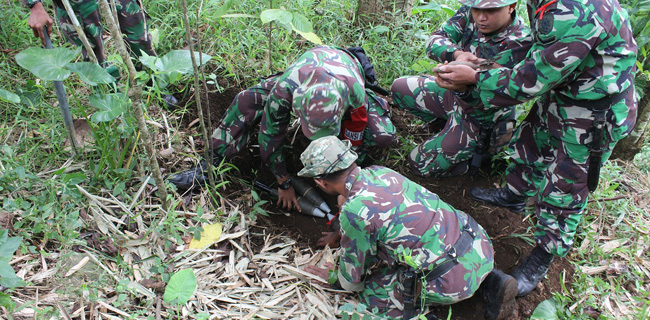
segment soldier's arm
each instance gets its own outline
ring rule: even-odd
[[[431,35],[426,44],[426,50],[428,57],[439,62],[454,61],[456,55],[462,54],[462,49],[459,43],[462,38],[463,32],[469,22],[469,7],[463,6],[447,21],[436,31]]]
[[[583,62],[588,60],[591,51],[600,40],[600,35],[605,32],[599,24],[580,22],[577,18],[571,19],[565,19],[571,14],[564,14],[562,19],[549,19],[554,22],[547,34],[538,33],[537,37],[525,59],[512,69],[503,68],[484,71],[476,73],[477,90],[481,99],[486,105],[501,106],[512,106],[533,99],[555,88],[576,76],[575,71]],[[550,16],[553,12],[546,12]]]
[[[283,151],[283,142],[288,126],[290,120],[291,110],[292,92],[290,87],[286,81],[280,80],[271,90],[261,120],[261,126],[258,138],[262,160],[267,164],[275,176],[279,186],[289,178]],[[293,187],[291,186],[287,189],[278,188],[278,200],[277,205],[290,210],[295,207],[297,211],[301,211]]]
[[[43,29],[46,25],[48,34],[52,33],[53,20],[43,6],[41,0],[26,0],[25,4],[30,10],[30,15],[28,21],[28,26],[32,29],[34,36],[40,38],[43,45],[45,45],[45,37],[43,33]]]
[[[349,201],[339,214],[341,235],[340,246],[343,251],[339,259],[338,272],[338,281],[342,288],[351,291],[362,291],[365,285],[364,280],[367,268],[375,261],[376,253],[376,246],[372,239],[373,230],[366,225],[366,221],[358,217],[357,212],[361,212],[365,205],[359,201]]]

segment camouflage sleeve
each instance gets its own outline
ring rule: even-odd
[[[531,25],[537,25],[537,29],[534,33],[534,42],[526,58],[512,69],[502,68],[479,72],[476,77],[479,96],[486,106],[492,105],[499,107],[515,105],[532,99],[576,78],[581,71],[576,69],[581,66],[582,70],[594,65],[594,58],[589,55],[596,45],[602,41],[601,37],[606,36],[607,32],[593,15],[587,12],[582,14],[573,12],[573,10],[584,10],[584,8],[568,8],[564,6],[553,7],[544,13],[543,19],[539,21],[537,13]],[[583,6],[578,2],[572,2],[579,6]]]
[[[22,2],[24,6],[28,8],[32,8],[36,3],[40,3],[43,1],[39,0],[23,0]]]
[[[455,14],[436,31],[431,35],[426,44],[426,52],[428,57],[439,62],[453,61],[453,53],[458,50],[463,50],[459,44],[459,43],[462,38],[463,32],[469,21],[469,6],[462,6]]]
[[[377,253],[376,240],[372,238],[376,232],[368,225],[367,221],[357,214],[363,211],[364,204],[351,198],[345,205],[339,216],[341,228],[341,240],[340,245],[343,250],[339,262],[338,278],[341,285],[344,289],[352,291],[361,291],[364,287],[364,278],[367,268],[374,262]]]
[[[292,89],[286,81],[279,79],[275,86],[271,89],[267,103],[262,116],[260,130],[258,137],[261,157],[264,162],[268,165],[273,173],[277,177],[282,177],[288,174],[283,151],[283,140],[287,130],[291,115]]]

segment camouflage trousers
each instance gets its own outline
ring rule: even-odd
[[[146,22],[146,15],[140,6],[138,0],[117,0],[116,4],[119,26],[132,55],[137,57],[141,55],[141,50],[150,55],[155,55],[152,45],[151,36],[148,32]],[[100,64],[102,64],[106,61],[106,57],[104,53],[103,37],[103,28],[101,22],[101,17],[97,0],[70,0],[71,6],[76,15],[78,20],[86,35]],[[56,17],[60,24],[63,33],[69,42],[78,46],[82,46],[82,43],[72,21],[64,7],[56,5]],[[88,58],[86,50],[82,47],[82,52],[86,61]]]
[[[429,122],[439,118],[447,120],[443,129],[438,133],[432,136],[412,150],[409,156],[409,162],[413,171],[423,176],[454,176],[461,175],[467,172],[481,135],[481,129],[492,130],[493,122],[481,124],[474,118],[469,116],[458,104],[457,98],[451,92],[438,86],[432,77],[418,76],[407,76],[396,79],[391,86],[391,90],[394,104],[401,108],[406,110],[423,120]],[[507,118],[512,112],[510,108],[495,111],[495,119]]]
[[[562,257],[566,255],[573,244],[576,231],[586,205],[589,192],[587,184],[589,145],[583,141],[591,141],[589,130],[593,117],[587,116],[572,120],[574,127],[564,133],[564,136],[558,137],[555,130],[549,130],[549,124],[557,124],[562,122],[549,111],[549,104],[538,101],[515,133],[512,147],[511,162],[507,170],[507,187],[513,192],[534,198],[537,220],[534,233],[537,245],[556,256]],[[606,116],[609,121],[604,152],[602,156],[603,163],[608,159],[617,141],[629,133],[613,130],[611,110]],[[574,132],[579,128],[585,138],[576,140]],[[555,103],[551,103],[550,110],[563,110]],[[629,99],[634,99],[634,92]]]
[[[471,249],[465,254],[458,258],[458,264],[440,278],[430,281],[422,280],[427,283],[425,290],[420,290],[415,307],[421,310],[430,306],[449,305],[472,297],[479,288],[484,279],[494,269],[494,253],[492,244],[484,229],[480,228],[479,236],[475,239]],[[370,310],[377,308],[378,313],[390,318],[401,319],[404,306],[403,285],[399,280],[401,270],[387,266],[376,269],[366,277],[364,290],[359,294],[359,301],[367,305]]]
[[[241,92],[236,96],[212,135],[212,143],[215,156],[221,156],[227,159],[231,158],[242,150],[248,142],[252,131],[260,123],[269,94],[279,76],[274,76],[263,80],[256,85]],[[357,150],[360,159],[364,153],[374,148],[387,148],[394,139],[396,130],[390,119],[390,115],[387,101],[366,90],[369,97],[368,123],[363,136],[363,141]]]

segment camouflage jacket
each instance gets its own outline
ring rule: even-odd
[[[259,141],[261,157],[267,163],[274,174],[279,177],[285,176],[287,172],[283,151],[282,142],[287,131],[291,116],[294,91],[301,85],[314,85],[335,78],[344,82],[348,89],[348,97],[343,97],[347,102],[345,107],[349,110],[367,105],[367,96],[365,90],[365,80],[363,70],[360,64],[355,58],[339,48],[328,46],[318,46],[306,52],[301,56],[278,78],[277,82],[270,92],[261,122],[261,127],[258,139]]]
[[[514,17],[513,22],[502,31],[492,35],[485,35],[476,28],[469,6],[462,6],[452,17],[430,36],[426,44],[426,52],[430,58],[439,62],[449,62],[454,60],[453,53],[458,50],[469,52],[480,58],[487,59],[510,69],[524,59],[532,44],[532,39],[529,29],[518,16]],[[483,123],[490,124],[497,120],[492,118],[494,111],[486,111],[479,99],[469,100],[458,101],[466,112]]]
[[[472,94],[474,98],[479,97],[485,104],[500,107],[514,105],[541,96],[546,105],[552,104],[545,116],[553,119],[548,121],[549,133],[570,143],[584,143],[583,139],[593,116],[589,108],[577,106],[566,99],[597,100],[622,91],[633,85],[636,68],[637,46],[633,36],[627,12],[621,8],[617,0],[593,0],[589,1],[559,0],[555,2],[547,0],[529,0],[528,12],[533,34],[534,43],[526,59],[511,69],[502,68],[479,72],[476,77],[477,85]],[[623,101],[613,106],[615,130],[628,131],[633,128],[636,115],[636,104]],[[574,132],[567,132],[570,126]]]
[[[356,291],[363,290],[365,274],[377,261],[390,267],[405,266],[404,257],[409,255],[419,266],[419,272],[424,273],[431,270],[448,249],[458,241],[462,227],[468,219],[465,213],[457,210],[441,200],[437,195],[390,169],[379,166],[372,166],[364,169],[356,168],[348,176],[346,182],[346,200],[339,215],[341,234],[341,246],[342,252],[339,263],[338,279],[344,289]],[[459,258],[464,268],[453,269],[442,277],[446,280],[439,281],[434,287],[440,287],[440,283],[449,283],[461,281],[463,290],[468,290],[469,297],[477,289],[483,277],[493,269],[493,251],[485,231],[479,228],[483,243],[475,245],[464,257],[468,259]],[[447,296],[461,295],[458,291]]]

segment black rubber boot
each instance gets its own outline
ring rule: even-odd
[[[512,272],[512,276],[517,280],[518,286],[518,296],[524,296],[530,293],[545,276],[554,258],[554,256],[538,246],[537,245],[523,263],[522,263]]]
[[[193,189],[197,187],[201,187],[205,185],[208,179],[206,168],[206,164],[205,160],[201,160],[197,166],[185,171],[179,173],[173,174],[167,178],[168,181],[174,184],[177,188],[186,190]],[[213,158],[213,166],[218,166],[221,162],[221,157],[215,156]]]
[[[164,100],[167,108],[169,109],[173,109],[178,106],[178,99],[176,99],[174,95],[169,94],[164,96]]]
[[[485,298],[486,305],[485,320],[518,319],[518,314],[517,305],[515,299],[517,295],[517,281],[512,276],[508,275],[497,269],[494,269],[486,278],[481,285],[481,290]]]
[[[475,200],[498,206],[507,208],[511,211],[517,213],[521,213],[525,206],[527,197],[514,194],[514,193],[507,188],[487,189],[475,187],[470,190],[470,196]]]

